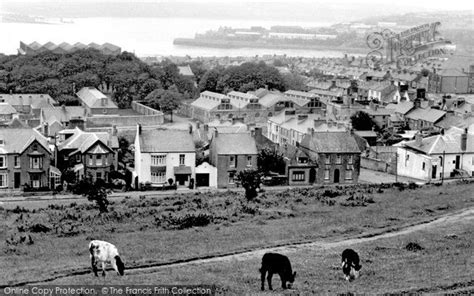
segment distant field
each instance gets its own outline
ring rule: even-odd
[[[2,232],[0,261],[5,272],[0,274],[0,285],[43,280],[69,275],[73,272],[88,272],[89,266],[88,241],[97,237],[118,245],[128,268],[212,255],[223,254],[292,243],[341,240],[363,234],[380,232],[433,219],[439,216],[473,206],[472,184],[450,184],[441,187],[431,186],[415,189],[386,188],[381,190],[374,186],[359,186],[352,188],[294,189],[278,193],[264,193],[255,201],[247,203],[242,194],[233,192],[183,195],[160,199],[126,200],[114,203],[106,217],[98,218],[94,204],[83,204],[68,206],[53,206],[24,213],[1,210],[0,217]],[[176,268],[169,268],[167,277],[158,277],[161,283],[175,282],[186,283],[213,283],[226,286],[233,291],[250,291],[254,289],[258,264],[236,263],[234,272],[223,273],[235,263]],[[302,252],[295,259],[295,264],[303,273],[301,279],[309,282],[301,287],[305,292],[319,282],[304,276],[319,268],[324,276],[337,275],[340,271],[335,269],[328,273],[326,268],[340,251],[328,249],[308,256],[316,256],[313,267]],[[157,282],[156,274],[135,275],[132,270],[130,275],[120,279],[110,272],[106,282]],[[63,283],[96,282],[90,273],[85,276],[67,277],[59,280]],[[32,232],[39,230],[38,223],[51,229],[45,233]],[[21,236],[31,235],[33,243],[21,242]],[[461,228],[459,239],[472,234]],[[432,235],[428,233],[425,248],[431,244]],[[395,291],[382,286],[376,291]],[[320,260],[327,260],[321,267],[317,267]],[[396,256],[401,265],[404,257]],[[203,272],[193,273],[195,267]],[[360,283],[369,279],[361,278]],[[370,268],[382,268],[375,265]]]

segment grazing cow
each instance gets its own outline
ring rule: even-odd
[[[102,275],[105,276],[105,268],[107,263],[110,263],[115,271],[120,275],[123,276],[125,267],[123,262],[120,257],[117,248],[113,244],[103,241],[98,240],[94,240],[89,243],[89,247],[92,269],[95,276],[98,276],[97,271],[98,271],[97,264],[101,262],[102,271]]]
[[[260,269],[261,277],[261,290],[264,290],[265,275],[268,271],[268,275],[267,277],[269,289],[272,290],[272,277],[275,273],[279,274],[282,284],[282,288],[285,289],[287,288],[287,281],[288,283],[288,288],[292,289],[291,288],[292,284],[294,281],[297,272],[292,272],[292,268],[289,259],[285,256],[280,254],[274,253],[265,253],[262,259],[262,265]]]
[[[361,267],[358,254],[354,250],[350,249],[345,249],[342,253],[342,257],[341,261],[342,265],[342,269],[346,280],[350,280],[352,278],[358,278]]]

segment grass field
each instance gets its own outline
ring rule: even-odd
[[[25,281],[39,281],[52,278],[89,267],[88,241],[94,238],[104,239],[118,245],[128,268],[196,257],[242,251],[283,244],[311,241],[332,241],[430,220],[437,216],[473,206],[472,184],[451,184],[440,187],[432,186],[415,189],[386,188],[381,190],[367,185],[352,188],[295,189],[277,193],[264,193],[254,202],[247,203],[240,193],[197,194],[171,197],[160,199],[126,200],[114,203],[107,217],[97,218],[97,211],[92,204],[51,207],[27,212],[4,210],[0,213],[2,232],[0,260],[5,271],[0,276],[0,284],[12,284]],[[225,262],[208,265],[164,269],[158,273],[147,275],[131,273],[124,278],[117,278],[112,272],[106,280],[133,283],[154,283],[159,279],[161,283],[215,283],[237,293],[255,291],[259,258],[249,262]],[[293,261],[298,270],[301,281],[298,289],[309,292],[319,286],[327,287],[320,291],[335,291],[333,284],[341,285],[338,264],[339,248],[318,251],[310,250],[295,254]],[[392,254],[399,264],[414,264],[417,260],[408,262],[413,254],[409,252],[399,255],[403,243],[394,246],[388,241],[389,251],[369,243],[367,249],[385,256]],[[381,273],[385,276],[380,281],[393,277],[397,284],[374,287],[372,291],[394,291],[412,287],[389,273]],[[465,251],[462,247],[466,235],[472,237],[472,233],[462,228],[457,230],[460,247],[451,247],[452,256],[460,260]],[[62,283],[92,283],[97,280],[89,275],[63,278]],[[357,291],[362,291],[364,281],[373,281],[368,277],[362,277],[359,281],[350,284]],[[425,250],[431,249],[436,234],[426,233]],[[52,229],[44,233],[33,232],[32,227],[38,223]],[[366,274],[384,267],[372,262],[367,262]],[[449,283],[465,280],[461,273],[448,279]],[[34,243],[21,242],[21,237],[29,235]],[[468,270],[464,270],[464,275],[473,277]],[[276,288],[279,280],[274,278]],[[333,276],[332,280],[324,277]],[[320,285],[327,282],[328,286]]]

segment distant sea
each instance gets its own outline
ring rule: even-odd
[[[191,18],[72,18],[73,23],[43,24],[19,23],[0,23],[0,32],[2,32],[2,40],[0,44],[0,53],[11,54],[16,54],[20,40],[29,43],[36,41],[43,44],[49,41],[58,44],[64,42],[73,43],[80,42],[87,44],[93,42],[100,44],[107,42],[120,46],[122,50],[132,52],[139,56],[184,56],[188,55],[192,57],[205,56],[251,56],[273,54],[293,56],[312,57],[343,57],[343,52],[327,50],[279,49],[246,48],[234,49],[192,47],[173,45],[173,40],[178,37],[193,38],[196,33],[203,33],[209,30],[214,30],[224,26],[236,28],[249,28],[253,26],[262,26],[269,29],[271,26],[278,25],[313,27],[330,26],[332,23],[271,21],[228,19],[223,20]]]

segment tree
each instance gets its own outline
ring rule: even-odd
[[[146,104],[151,107],[161,111],[164,113],[169,113],[171,116],[171,121],[173,121],[173,110],[178,108],[182,99],[182,94],[174,90],[157,89],[149,94],[145,99]]]
[[[219,78],[224,70],[216,68],[214,69],[208,70],[208,71],[204,73],[200,81],[199,82],[199,91],[203,92],[204,91],[209,90],[207,91],[217,92],[217,87]]]
[[[268,148],[263,148],[259,153],[257,157],[257,166],[259,171],[265,175],[267,175],[271,172],[276,172],[281,174],[285,172],[286,164],[283,155],[279,153],[275,150]]]
[[[82,182],[81,187],[84,188],[83,196],[87,197],[88,200],[96,203],[99,209],[99,214],[108,213],[108,208],[109,202],[107,198],[108,193],[105,187],[105,183],[101,178],[93,182],[90,177],[79,181]]]
[[[286,73],[281,75],[286,89],[296,90],[303,91],[306,89],[306,86],[304,77],[298,74],[294,73]]]
[[[261,182],[260,177],[261,177],[260,173],[256,170],[243,170],[245,171],[241,171],[237,174],[237,178],[245,189],[245,195],[248,201],[253,199],[258,195],[256,189],[259,188]]]
[[[377,126],[375,122],[372,119],[366,112],[362,111],[358,111],[350,117],[351,122],[352,126],[355,130],[372,130],[372,128]]]

